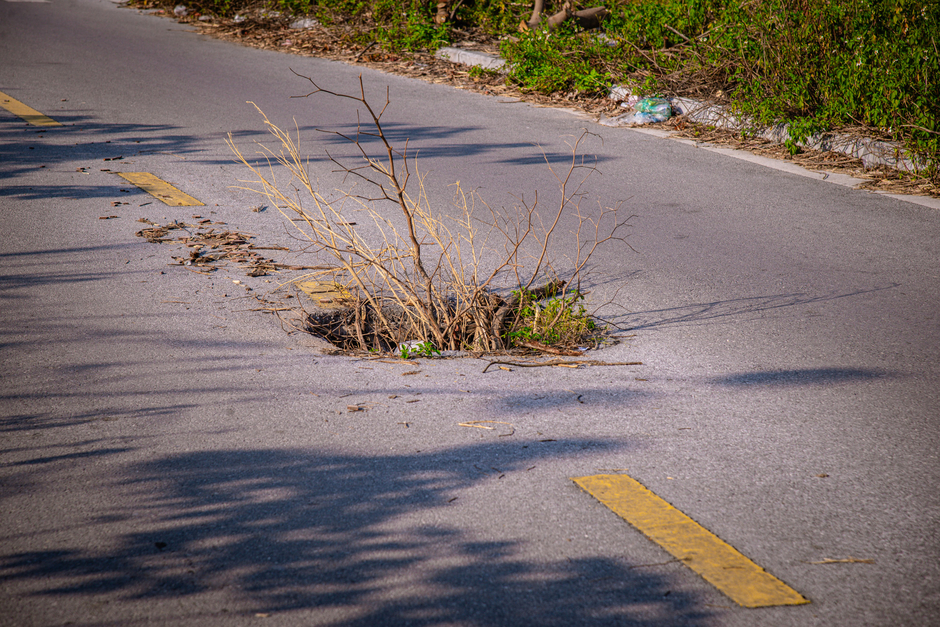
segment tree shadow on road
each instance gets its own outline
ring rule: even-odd
[[[431,160],[454,158],[463,159],[473,158],[478,164],[523,165],[568,165],[573,161],[570,147],[564,145],[559,149],[543,149],[535,143],[499,141],[483,142],[468,140],[464,135],[481,131],[480,127],[450,126],[419,126],[383,121],[382,126],[387,138],[395,149],[406,153],[410,164],[413,157],[417,158],[419,163]],[[326,127],[315,137],[331,147],[329,151],[331,155],[342,158],[361,158],[361,154],[349,140],[354,138],[368,151],[383,155],[383,148],[378,137],[368,127],[351,124]],[[584,161],[596,165],[610,161],[613,157],[595,156],[588,151],[590,158]],[[335,152],[338,147],[347,147],[341,154]],[[325,154],[316,156],[321,160],[329,159]]]
[[[200,153],[204,139],[186,132],[185,128],[162,124],[130,124],[101,122],[92,117],[76,113],[57,115],[55,119],[63,126],[37,128],[25,124],[0,126],[0,177],[10,179],[35,171],[39,166],[51,168],[80,161],[87,167],[78,169],[94,173],[111,168],[120,169],[125,159],[131,159],[144,154],[164,153],[186,158]],[[15,195],[10,191],[5,195]]]
[[[896,288],[899,284],[895,283],[873,288],[844,291],[835,291],[830,293],[814,295],[803,293],[792,293],[729,299],[704,303],[697,303],[662,309],[629,313],[612,318],[618,327],[626,331],[653,329],[682,324],[700,324],[726,318],[733,318],[796,306],[818,304],[841,299],[859,296]]]
[[[880,379],[899,376],[895,373],[880,369],[832,367],[833,368],[815,368],[780,370],[768,370],[749,372],[713,378],[708,381],[712,384],[734,387],[761,386],[789,387],[793,386],[828,385]]]
[[[676,590],[672,578],[612,557],[554,553],[548,558],[524,554],[529,541],[471,532],[465,522],[474,520],[473,505],[459,497],[485,478],[473,468],[475,463],[498,463],[506,474],[527,469],[534,461],[573,447],[612,445],[606,442],[577,440],[555,448],[486,443],[411,455],[362,456],[311,450],[225,450],[172,454],[132,465],[118,483],[134,497],[100,524],[123,519],[122,532],[108,550],[90,541],[77,547],[6,555],[0,568],[0,582],[25,584],[39,596],[78,595],[118,597],[129,602],[193,596],[227,590],[227,597],[242,600],[232,611],[243,614],[303,611],[318,624],[367,625],[703,625],[711,614],[695,594]],[[545,529],[531,529],[532,538],[547,534]]]

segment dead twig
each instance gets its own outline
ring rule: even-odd
[[[583,352],[579,350],[558,348],[546,345],[542,343],[533,341],[521,341],[518,345],[545,353],[564,356],[580,356]]]
[[[872,559],[862,559],[851,557],[836,559],[826,559],[818,561],[806,562],[813,565],[822,565],[846,563],[856,563],[873,564],[876,562]]]
[[[510,432],[505,434],[500,434],[500,437],[506,437],[514,434],[514,426],[510,423],[502,421],[488,420],[480,420],[478,421],[469,421],[458,423],[458,426],[484,429],[489,430],[496,430],[496,427],[487,426],[487,424],[502,424],[510,426]]]
[[[354,62],[358,62],[360,58],[377,44],[377,41],[372,41],[362,50],[354,57]]]
[[[634,366],[643,365],[643,362],[608,362],[596,360],[579,360],[575,361],[554,360],[550,361],[534,363],[530,362],[496,361],[491,361],[481,372],[486,373],[490,367],[497,365],[513,366],[518,367],[540,367],[563,366]]]

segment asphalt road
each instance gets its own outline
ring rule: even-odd
[[[95,0],[0,3],[0,91],[57,120],[62,127],[35,127],[0,109],[0,417],[0,625],[923,625],[940,623],[940,213],[938,209],[801,176],[633,130],[605,128],[561,110],[538,108],[311,58],[252,50],[202,37],[183,25]],[[598,360],[644,362],[636,367],[482,369],[487,362],[473,359],[424,361],[415,366],[322,355],[308,338],[286,333],[250,296],[268,293],[291,274],[252,278],[232,264],[208,276],[169,265],[178,249],[135,238],[142,217],[161,223],[202,215],[296,252],[278,254],[285,263],[307,263],[276,210],[250,211],[262,201],[237,186],[245,174],[224,142],[228,134],[247,149],[266,134],[253,100],[278,124],[298,127],[325,190],[343,184],[322,152],[352,153],[314,128],[354,129],[355,110],[328,98],[290,99],[309,90],[291,69],[339,90],[352,89],[360,72],[371,94],[391,93],[386,128],[417,153],[433,203],[448,201],[456,179],[499,209],[522,197],[551,203],[551,166],[564,169],[570,140],[588,128],[587,153],[598,157],[587,203],[616,204],[635,216],[629,242],[599,255],[590,301],[624,329],[622,343],[595,353]],[[810,604],[744,610],[573,484],[570,477],[626,472],[804,596]],[[205,203],[205,207],[168,207],[113,174],[149,171]],[[469,419],[501,421],[494,430],[458,426]]]

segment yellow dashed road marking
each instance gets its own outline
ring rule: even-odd
[[[627,475],[596,475],[572,478],[575,483],[695,572],[741,606],[751,608],[784,605],[798,605],[810,602],[805,598],[680,511]]]
[[[204,204],[150,173],[144,172],[125,172],[116,174],[170,206],[204,206]]]
[[[38,126],[61,126],[61,124],[36,110],[0,91],[0,106],[31,124]]]

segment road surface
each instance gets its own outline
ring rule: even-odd
[[[97,0],[0,1],[0,92],[62,124],[38,127],[0,109],[0,426],[0,625],[928,625],[940,620],[940,214],[937,208],[858,190],[637,131],[602,127],[583,117],[317,59],[243,48],[204,37],[185,25]],[[643,366],[491,369],[480,359],[422,360],[416,365],[323,355],[309,338],[287,333],[256,299],[299,273],[249,277],[233,263],[207,276],[171,263],[182,247],[136,238],[142,217],[157,223],[211,219],[293,252],[266,251],[287,265],[309,263],[277,212],[240,187],[248,172],[234,160],[225,138],[253,152],[253,142],[269,140],[253,101],[277,124],[298,129],[324,190],[344,184],[323,154],[351,155],[350,148],[313,129],[352,130],[355,110],[327,97],[291,98],[310,89],[291,69],[336,90],[352,90],[360,72],[371,95],[391,94],[385,127],[417,153],[433,203],[448,202],[457,179],[501,211],[519,197],[551,199],[551,167],[564,169],[570,141],[589,129],[585,150],[600,169],[588,184],[590,206],[622,204],[633,225],[628,244],[608,247],[597,258],[590,302],[621,329],[621,342],[592,357]],[[628,475],[808,600],[809,604],[741,607],[571,480],[594,475]],[[116,172],[150,172],[205,205],[170,207],[119,177]]]

